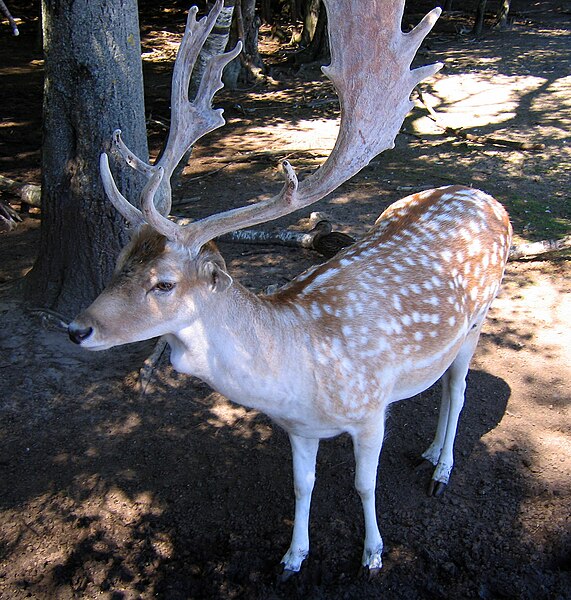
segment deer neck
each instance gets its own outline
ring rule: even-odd
[[[305,343],[301,329],[296,323],[295,309],[289,306],[276,306],[266,298],[254,295],[235,281],[230,289],[220,294],[209,294],[207,299],[199,303],[197,317],[179,331],[166,337],[171,349],[171,362],[177,371],[196,376],[206,382],[214,389],[233,401],[275,416],[274,406],[287,404],[293,396],[304,396],[305,379],[302,368]],[[292,367],[299,376],[292,382]]]

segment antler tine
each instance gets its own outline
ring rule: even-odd
[[[172,85],[171,112],[171,126],[168,139],[162,156],[157,165],[165,169],[165,181],[169,180],[173,171],[188,150],[197,140],[211,131],[222,126],[225,122],[222,116],[223,109],[213,109],[211,105],[214,94],[223,87],[221,77],[224,66],[238,55],[242,47],[240,41],[232,51],[211,58],[204,73],[196,96],[193,101],[189,101],[188,92],[192,70],[201,49],[214,26],[223,6],[223,0],[218,0],[208,15],[196,22],[196,6],[190,10],[185,33],[175,63]]]
[[[150,178],[155,168],[139,158],[126,145],[121,136],[122,130],[118,129],[113,132],[112,141],[114,147],[119,153],[128,166],[139,172]]]
[[[414,29],[407,33],[403,33],[404,38],[407,40],[409,51],[410,64],[423,41],[428,33],[431,31],[442,12],[441,7],[436,7],[423,17],[423,18]]]
[[[159,166],[153,172],[141,195],[141,208],[142,216],[147,224],[171,241],[178,242],[182,234],[182,228],[161,214],[155,206],[154,197],[163,179],[165,173],[163,168]]]
[[[296,207],[298,188],[298,180],[294,170],[288,160],[281,163],[284,176],[286,180],[279,194],[267,200],[243,207],[219,213],[198,221],[193,222],[182,227],[184,234],[180,239],[184,245],[188,246],[192,254],[197,254],[205,243],[230,231],[241,228],[247,225],[252,226],[274,219],[294,211]],[[288,209],[284,211],[284,207],[293,207]]]
[[[100,172],[103,185],[107,196],[118,212],[133,226],[143,225],[145,221],[141,212],[135,207],[121,194],[116,185],[110,169],[108,156],[105,152],[100,155]]]
[[[332,81],[339,96],[341,107],[341,118],[338,136],[331,154],[321,167],[297,186],[291,184],[295,176],[288,164],[284,164],[287,181],[281,192],[275,197],[241,208],[214,215],[185,226],[185,243],[196,253],[205,241],[234,230],[272,220],[318,201],[358,172],[381,152],[394,146],[394,140],[406,115],[414,105],[409,98],[413,89],[422,79],[437,72],[443,65],[437,64],[410,71],[410,65],[419,46],[434,24],[441,12],[439,8],[432,10],[409,34],[400,30],[405,0],[369,0],[367,11],[376,18],[362,18],[362,0],[324,0],[328,13],[330,46],[332,55],[331,66],[322,69]]]

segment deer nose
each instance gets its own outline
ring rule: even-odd
[[[77,344],[81,344],[85,340],[93,333],[93,327],[85,327],[83,328],[71,322],[68,327],[68,334],[71,341]]]

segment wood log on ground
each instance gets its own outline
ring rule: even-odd
[[[12,193],[20,199],[22,203],[36,207],[41,207],[41,190],[40,186],[32,184],[18,182],[7,177],[0,175],[0,190]]]

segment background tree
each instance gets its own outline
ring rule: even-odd
[[[111,273],[120,248],[125,242],[124,223],[106,199],[99,178],[99,153],[108,146],[113,130],[120,127],[127,143],[141,157],[148,157],[145,123],[139,27],[136,0],[42,0],[45,67],[43,144],[42,157],[42,222],[38,257],[27,281],[28,293],[34,303],[71,315],[91,301],[101,289]],[[135,198],[139,184],[127,169],[117,175],[119,186],[128,197]]]

